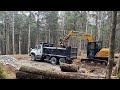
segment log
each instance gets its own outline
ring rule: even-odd
[[[75,64],[62,64],[64,65],[60,65],[61,71],[66,72],[78,72],[79,70],[79,66]]]
[[[118,54],[115,54],[114,58],[119,58],[120,56],[119,52]]]
[[[21,71],[17,71],[16,75],[16,79],[42,79],[42,75],[39,75],[31,73]]]
[[[42,70],[31,67],[22,66],[16,73],[16,79],[105,79],[105,77],[103,76],[95,76],[97,75],[92,76],[85,74],[87,75],[76,72],[57,72],[45,70]]]

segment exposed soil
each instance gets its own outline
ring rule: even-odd
[[[57,72],[62,72],[59,66],[60,65],[53,65],[47,62],[33,61],[31,61],[31,57],[30,56],[26,54],[27,55],[1,55],[0,58],[0,63],[4,64],[5,65],[4,67],[8,73],[13,74],[14,76],[15,70],[19,70],[19,68],[23,65],[33,67],[40,69],[44,69],[43,70],[45,69]],[[106,71],[106,66],[104,65],[92,63],[89,64],[85,63],[80,63],[80,58],[76,60],[75,60],[74,64],[75,62],[76,64],[81,66],[80,67],[79,73],[94,75],[99,75],[104,76]],[[120,58],[115,59],[117,60]],[[12,66],[14,67],[9,67]]]

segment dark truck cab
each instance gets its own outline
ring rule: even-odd
[[[48,62],[52,62],[50,63],[54,64],[69,63],[72,63],[73,59],[76,59],[77,57],[77,48],[75,47],[69,47],[71,46],[64,48],[58,47],[54,47],[54,45],[49,43],[40,43],[40,44],[35,47],[37,48],[31,49],[30,56],[31,56],[31,60],[38,60],[43,61],[44,60]]]

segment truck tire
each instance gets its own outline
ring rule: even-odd
[[[57,63],[57,58],[53,57],[52,56],[50,60],[51,64],[56,65]]]
[[[50,61],[50,56],[46,56],[46,61]]]
[[[35,54],[34,56],[32,53],[31,58],[31,60],[34,61],[36,60]]]
[[[60,65],[66,63],[66,62],[65,58],[61,58],[60,57],[59,62]]]

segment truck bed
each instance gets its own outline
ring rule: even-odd
[[[61,47],[59,47],[43,47],[43,53],[46,54],[50,54],[55,55],[59,56],[57,55],[62,56],[63,56],[67,57],[71,59],[73,59],[77,58],[77,48],[75,47],[59,48]]]

